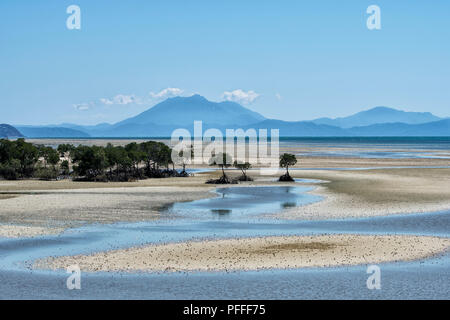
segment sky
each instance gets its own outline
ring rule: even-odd
[[[343,0],[316,1],[214,0],[171,1],[39,0],[1,0],[0,5],[0,123],[35,125],[70,123],[82,124],[113,123],[137,114],[170,96],[200,94],[213,101],[233,100],[269,118],[294,121],[348,115],[377,106],[387,106],[409,111],[431,112],[442,117],[450,117],[450,0],[419,1]],[[372,15],[365,12],[371,4],[380,7],[381,29],[369,30],[365,21]],[[80,7],[80,29],[68,29],[66,20],[72,15],[65,12],[71,4]]]

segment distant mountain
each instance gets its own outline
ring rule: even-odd
[[[226,129],[237,129],[241,128],[245,130],[249,129],[253,129],[257,130],[262,129],[267,129],[270,136],[270,129],[279,129],[280,136],[337,136],[348,135],[348,132],[344,129],[332,126],[324,125],[318,125],[311,122],[290,122],[278,120],[265,120],[260,122],[242,126],[237,125],[223,126],[222,125],[215,127],[207,124],[202,126],[203,132],[210,128],[215,128],[221,130],[224,135]],[[103,132],[102,137],[170,137],[172,133],[177,127],[168,125],[144,124],[124,124]],[[182,128],[189,130],[193,136],[193,123]]]
[[[50,127],[60,127],[69,128],[85,132],[106,130],[114,126],[108,123],[102,123],[95,125],[80,125],[69,123],[63,123],[59,125],[49,126]]]
[[[245,129],[253,128],[258,130],[261,129],[268,129],[268,135],[270,135],[270,129],[279,129],[279,134],[284,137],[315,136],[319,137],[322,136],[345,136],[349,134],[346,130],[338,127],[326,125],[316,124],[312,122],[303,121],[295,122],[291,122],[279,120],[264,120],[264,121],[248,126]]]
[[[199,95],[194,95],[190,97],[178,97],[170,98],[158,104],[144,112],[136,116],[120,122],[114,125],[115,128],[130,124],[137,125],[149,125],[156,124],[161,126],[182,127],[191,127],[196,120],[201,120],[204,125],[217,127],[232,126],[243,126],[265,120],[263,116],[242,106],[238,103],[226,101],[217,103],[209,101],[205,98]]]
[[[109,130],[109,129],[113,128],[113,125],[108,123],[102,123],[95,125],[80,125],[69,123],[61,123],[63,124],[48,127],[62,127],[76,130],[84,133],[87,134],[92,137],[101,137],[105,135],[103,134]]]
[[[420,124],[390,123],[372,125],[368,126],[354,127],[346,129],[327,125],[319,125],[312,122],[307,122],[303,121],[297,122],[289,122],[278,120],[268,120],[246,127],[245,129],[251,128],[260,129],[279,129],[280,137],[302,137],[345,136],[450,136],[450,119]]]
[[[429,113],[407,112],[385,107],[378,107],[357,113],[348,117],[332,119],[328,118],[323,118],[310,121],[302,121],[292,122],[265,118],[259,114],[233,102],[212,102],[199,95],[189,97],[180,97],[170,98],[160,103],[136,116],[126,119],[115,124],[102,123],[94,126],[84,126],[68,123],[55,126],[38,127],[34,126],[16,126],[24,135],[31,138],[44,137],[48,138],[55,137],[77,138],[90,137],[170,137],[173,131],[178,128],[183,128],[189,130],[193,136],[193,122],[201,119],[203,132],[210,128],[220,129],[224,135],[226,129],[269,129],[279,129],[280,137],[310,137],[355,136],[450,136],[449,119],[442,119]]]
[[[91,136],[100,137],[166,137],[171,136],[172,132],[177,128],[185,128],[193,132],[194,121],[202,120],[203,124],[203,129],[212,128],[218,128],[220,129],[240,127],[265,120],[263,116],[242,106],[238,103],[226,101],[218,103],[209,101],[205,98],[199,95],[194,95],[190,97],[180,97],[170,98],[156,105],[144,112],[134,117],[119,122],[113,125],[106,123],[99,124],[94,126],[84,126],[67,123],[58,126],[52,125],[39,127],[33,126],[21,126],[20,128],[26,137],[87,137]]]
[[[172,133],[179,126],[165,126],[157,125],[152,123],[144,124],[131,124],[125,124],[113,126],[113,127],[106,130],[96,131],[89,131],[92,136],[103,137],[170,137]],[[192,132],[193,132],[192,125],[184,127]]]
[[[59,127],[51,127],[29,126],[21,126],[17,128],[22,132],[25,137],[30,138],[84,138],[91,136],[85,132],[78,130],[69,128]]]
[[[330,118],[321,118],[311,121],[317,124],[323,124],[341,127],[342,128],[349,128],[359,126],[365,126],[382,123],[394,123],[417,124],[437,121],[442,119],[428,112],[408,112],[386,107],[376,107],[371,109],[357,113],[353,115],[346,117],[332,119]]]
[[[18,130],[14,127],[10,125],[6,124],[0,124],[0,138],[18,138],[23,137],[23,134]]]
[[[419,124],[392,123],[378,124],[367,126],[350,128],[348,131],[351,135],[358,136],[450,136],[450,118],[443,120]]]

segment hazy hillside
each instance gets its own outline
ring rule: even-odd
[[[346,129],[327,125],[318,125],[311,122],[289,122],[277,120],[268,120],[258,123],[252,127],[257,128],[280,129],[280,136],[286,136],[284,137],[295,136],[301,137],[310,136],[392,136],[450,136],[450,119],[443,120],[420,124],[392,123],[377,124],[366,126],[354,127]]]
[[[174,129],[178,127],[168,126],[162,126],[150,123],[146,124],[127,124],[117,125],[113,127],[106,130],[99,131],[95,131],[95,136],[102,137],[170,137]],[[188,129],[193,126],[190,126]]]
[[[247,128],[264,129],[279,129],[280,136],[288,137],[297,136],[344,136],[349,134],[343,129],[338,127],[326,125],[314,124],[316,123],[302,121],[296,122],[290,122],[278,120],[266,120],[253,125],[247,126]]]
[[[450,136],[450,119],[444,119],[444,120],[414,125],[402,123],[395,123],[379,124],[367,126],[350,128],[349,133],[356,136]]]
[[[346,117],[332,119],[330,118],[321,118],[311,121],[317,124],[324,124],[336,126],[343,128],[349,128],[359,126],[364,126],[382,123],[394,123],[417,124],[431,122],[440,120],[442,119],[428,112],[408,112],[386,107],[377,107],[357,113],[353,115]]]
[[[23,137],[22,133],[14,127],[10,125],[6,124],[0,124],[0,138],[14,138]]]
[[[95,125],[84,125],[86,126],[69,123],[63,123],[59,125],[51,126],[52,127],[61,127],[73,129],[89,133],[91,131],[93,132],[97,131],[106,130],[112,127],[112,125],[108,123],[102,123]]]
[[[78,130],[68,128],[60,127],[44,127],[22,126],[17,128],[22,132],[25,137],[32,138],[77,138],[90,137],[90,135],[85,132]]]

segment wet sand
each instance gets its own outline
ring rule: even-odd
[[[195,241],[157,245],[151,245],[143,247],[112,251],[83,256],[48,258],[35,263],[34,268],[54,269],[63,269],[72,265],[78,265],[82,271],[92,272],[119,271],[175,272],[180,271],[226,271],[274,269],[287,269],[313,267],[326,267],[417,260],[441,253],[450,248],[450,239],[434,237],[404,236],[395,235],[375,236],[349,235],[323,235],[321,236],[289,236]]]
[[[450,169],[409,168],[405,169],[362,170],[352,171],[326,171],[322,170],[292,171],[291,175],[298,178],[317,179],[322,180],[311,193],[322,196],[324,200],[320,202],[300,207],[292,208],[273,216],[282,219],[324,219],[370,217],[393,214],[430,212],[450,209]]]
[[[186,178],[150,179],[135,182],[117,183],[99,183],[64,181],[39,181],[35,180],[15,181],[0,181],[0,225],[10,225],[7,232],[4,226],[0,228],[0,236],[29,236],[37,233],[34,231],[27,232],[25,226],[64,229],[92,223],[136,222],[156,219],[160,218],[160,209],[174,202],[196,200],[215,196],[213,186],[204,183],[208,178],[220,176],[220,171],[199,174]],[[288,209],[273,213],[272,217],[283,219],[321,219],[377,216],[401,213],[413,213],[445,210],[450,208],[450,169],[409,168],[405,169],[363,170],[347,171],[313,170],[291,170],[291,175],[296,178],[319,179],[322,183],[278,183],[275,176],[259,176],[259,170],[249,170],[249,175],[255,178],[255,182],[247,182],[237,185],[242,187],[258,185],[309,185],[315,188],[312,193],[322,196],[325,200],[312,204]],[[230,176],[237,176],[239,171],[229,171]],[[22,226],[14,232],[11,231],[14,225]]]
[[[188,178],[150,179],[133,182],[116,183],[76,182],[70,180],[54,181],[25,180],[11,181],[0,181],[0,237],[30,237],[45,234],[53,234],[66,229],[94,223],[134,222],[158,219],[160,215],[160,210],[174,202],[191,201],[215,196],[212,186],[204,184],[205,179],[200,173]]]
[[[355,235],[286,236],[217,240],[194,237],[194,241],[144,246],[70,257],[48,258],[36,262],[33,267],[47,269],[65,269],[68,265],[78,264],[82,271],[171,272],[260,270],[267,269],[289,269],[372,264],[423,259],[450,250],[450,238],[398,235],[396,230],[394,235]],[[342,218],[364,217],[443,210],[450,208],[450,169],[418,168],[422,166],[449,166],[448,159],[372,159],[317,157],[299,157],[299,163],[294,167],[307,170],[292,170],[290,175],[300,179],[315,179],[321,181],[314,183],[276,183],[276,176],[260,176],[258,170],[248,171],[255,181],[231,186],[240,187],[267,185],[306,185],[314,187],[313,193],[323,197],[323,201],[300,207],[290,208],[271,214],[270,218],[315,220]],[[62,181],[0,181],[0,237],[23,237],[59,232],[64,229],[93,223],[103,223],[147,221],[161,218],[160,210],[177,201],[190,201],[214,196],[214,186],[203,184],[207,179],[219,176],[219,171],[200,174],[189,178],[154,179],[123,183],[97,183]],[[328,171],[319,168],[363,168],[393,166],[416,166],[417,168],[370,170]],[[240,172],[229,170],[230,176],[237,176]],[[139,246],[142,241],[122,247]],[[115,247],[108,247],[92,251],[109,250]],[[127,139],[116,143],[130,143]],[[56,254],[69,254],[66,250]]]
[[[119,187],[115,188],[78,189],[66,190],[41,190],[37,193],[24,194],[14,198],[1,200],[0,213],[0,237],[25,236],[41,235],[46,228],[50,233],[54,233],[53,229],[63,230],[67,228],[77,227],[92,223],[110,223],[126,221],[131,222],[146,221],[158,219],[160,215],[160,210],[174,202],[191,201],[216,196],[205,188],[171,187]]]
[[[57,234],[63,231],[65,229],[53,227],[38,227],[34,226],[12,225],[0,225],[0,237],[10,238],[29,237],[35,237],[44,235]]]

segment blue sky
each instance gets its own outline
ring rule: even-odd
[[[343,116],[379,105],[394,107],[410,111],[428,111],[440,116],[450,117],[450,2],[446,0],[427,1],[350,1],[239,1],[231,0],[211,1],[153,1],[53,0],[29,1],[1,0],[0,8],[0,122],[15,124],[51,124],[67,122],[83,124],[112,123],[142,112],[165,97],[176,94],[188,95],[198,93],[213,101],[228,99],[236,100],[267,117],[288,120],[306,120],[324,116]],[[73,3],[81,7],[81,30],[67,30],[66,25],[66,8]],[[373,3],[381,8],[381,30],[367,30],[367,7]]]

